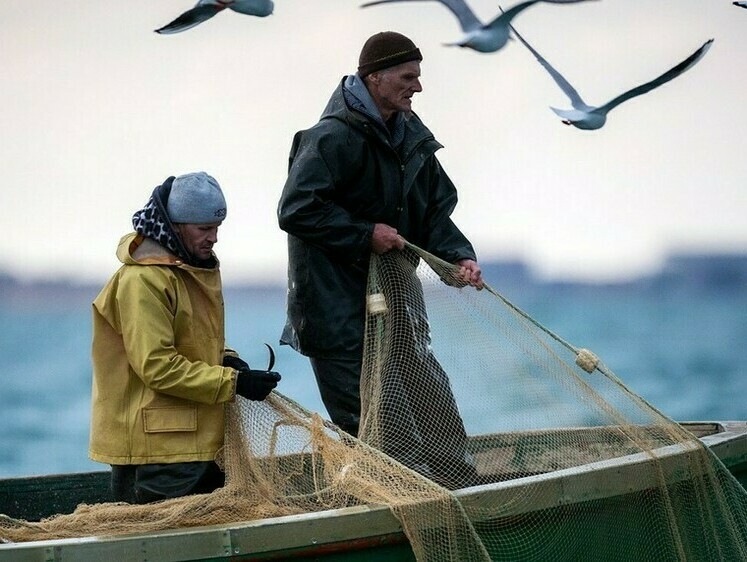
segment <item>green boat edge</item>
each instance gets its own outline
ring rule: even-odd
[[[81,562],[109,560],[128,561],[184,561],[321,559],[331,562],[346,560],[416,560],[399,522],[387,507],[364,505],[318,512],[214,526],[196,527],[132,535],[87,537],[20,543],[0,544],[0,561],[26,562],[75,560]],[[455,492],[467,510],[515,498],[518,490],[531,486],[538,501],[530,506],[523,504],[504,518],[519,530],[523,524],[542,541],[563,531],[559,528],[534,529],[527,516],[539,510],[566,513],[569,505],[574,505],[574,515],[583,515],[585,505],[594,506],[586,519],[595,521],[583,534],[583,540],[576,547],[576,554],[591,552],[596,560],[613,541],[617,550],[621,539],[619,521],[630,520],[625,513],[632,508],[631,496],[656,485],[651,455],[637,453],[617,458],[459,490]],[[80,503],[94,503],[108,500],[109,471],[6,479],[0,480],[0,512],[12,517],[35,520],[58,513],[69,513]],[[684,422],[680,424],[700,439],[718,458],[743,487],[747,487],[747,421],[719,422]],[[692,463],[682,461],[695,450],[685,445],[657,448],[656,454],[668,482],[687,480]],[[480,448],[480,442],[530,438],[543,432],[524,432],[479,437],[472,446]],[[639,529],[628,528],[632,550],[640,536]],[[579,432],[600,432],[597,428],[578,428]],[[612,527],[615,531],[615,541],[608,540]]]

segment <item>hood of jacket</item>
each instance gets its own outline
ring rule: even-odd
[[[152,239],[136,232],[132,232],[122,236],[119,242],[116,253],[117,259],[124,265],[145,265],[190,266],[185,261]],[[218,266],[217,259],[214,267]]]
[[[373,130],[373,136],[399,153],[400,157],[403,161],[408,160],[418,146],[429,140],[436,142],[433,134],[423,123],[416,113],[412,112],[408,117],[399,112],[395,117],[394,133],[390,132],[374,105],[370,95],[366,98],[367,90],[358,75],[348,75],[342,79],[333,93],[321,115],[321,120],[330,119],[335,119],[343,122],[349,127],[357,129],[365,134]],[[442,147],[441,143],[436,143],[435,150]],[[397,131],[401,127],[401,133]]]

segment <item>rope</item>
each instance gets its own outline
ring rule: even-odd
[[[641,396],[633,392],[590,351],[582,348],[577,348],[559,336],[536,320],[486,283],[484,283],[484,289],[497,298],[506,306],[518,315],[546,334],[567,349],[576,355],[576,363],[587,372],[599,371],[604,376],[620,388],[630,397],[654,411],[664,419],[671,421],[671,419]],[[405,246],[419,254],[435,271],[434,264],[455,274],[459,270],[459,266],[445,261],[405,240]]]
[[[559,336],[544,326],[511,302],[488,284],[484,282],[484,289],[495,296],[503,302],[506,306],[544,332],[559,343],[575,354],[579,354],[579,349],[564,340]],[[418,253],[428,262],[432,261],[442,267],[454,272],[458,271],[459,266],[445,261],[405,240],[406,247]]]

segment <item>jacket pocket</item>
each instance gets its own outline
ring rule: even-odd
[[[193,432],[197,431],[197,411],[196,407],[151,407],[143,409],[143,425],[145,433],[189,432]]]

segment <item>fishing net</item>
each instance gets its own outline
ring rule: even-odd
[[[480,291],[462,285],[457,268],[410,245],[406,250],[374,257],[369,277],[367,331],[362,380],[364,404],[360,438],[448,489],[471,487],[472,493],[458,492],[460,507],[483,554],[469,560],[747,560],[747,495],[741,485],[702,442],[626,387],[591,351],[574,347],[527,315],[490,287]],[[430,534],[424,559],[443,560],[448,545],[438,545]]]
[[[488,287],[480,292],[461,283],[456,267],[409,245],[405,250],[372,257],[367,298],[366,336],[361,380],[362,416],[359,440],[276,392],[263,402],[236,401],[227,407],[226,444],[218,461],[226,469],[227,485],[211,494],[185,497],[142,506],[111,503],[79,506],[74,513],[31,522],[0,517],[0,538],[15,541],[131,533],[236,522],[358,505],[387,505],[398,518],[418,560],[747,560],[747,493],[703,442],[630,391],[591,351],[574,348]]]

